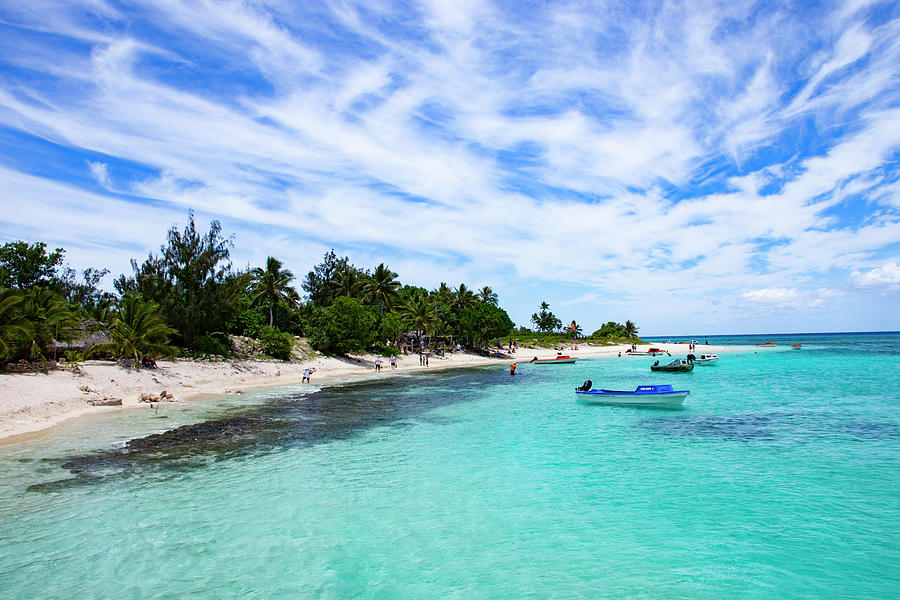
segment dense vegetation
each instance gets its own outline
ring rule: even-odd
[[[523,338],[523,344],[541,336],[541,343],[556,343],[584,336],[575,321],[565,327],[544,302],[531,319],[540,333],[520,328],[518,332],[490,286],[473,291],[463,283],[454,288],[443,282],[433,290],[403,284],[396,273],[383,263],[371,269],[356,266],[331,250],[299,282],[306,297],[305,302],[294,287],[298,279],[276,257],[268,257],[264,266],[236,270],[231,260],[234,238],[223,234],[220,224],[214,220],[206,233],[197,230],[192,212],[183,230],[173,225],[158,253],[151,252],[142,262],[132,258],[131,273],[118,276],[113,282],[115,294],[102,290],[101,281],[110,271],[91,267],[79,273],[63,265],[65,249],[48,250],[45,243],[10,242],[0,246],[0,360],[54,361],[63,342],[88,339],[80,356],[69,351],[71,361],[98,354],[127,359],[139,369],[145,358],[174,355],[228,355],[230,336],[248,336],[269,356],[288,360],[295,346],[295,336],[308,338],[313,348],[335,354],[370,351],[386,354],[398,353],[402,347],[464,347],[478,350],[501,338]],[[590,338],[637,340],[637,327],[629,321],[624,325],[608,323]]]

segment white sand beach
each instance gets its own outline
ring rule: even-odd
[[[417,372],[426,377],[428,372],[443,369],[528,362],[534,357],[549,358],[556,355],[555,348],[522,348],[507,358],[491,358],[460,352],[449,354],[445,357],[431,356],[427,367],[420,366],[418,355],[398,356],[396,369],[391,367],[389,359],[382,358],[382,371],[375,372],[375,355],[341,358],[320,356],[305,362],[289,362],[237,359],[218,362],[190,361],[159,361],[158,368],[136,371],[109,361],[89,361],[80,366],[79,373],[68,370],[51,371],[49,375],[41,373],[0,373],[0,445],[20,442],[48,433],[65,426],[65,422],[83,415],[147,407],[146,398],[158,399],[164,392],[177,402],[230,393],[239,393],[252,388],[300,383],[304,368],[314,369],[311,385],[360,378],[389,377],[395,373]],[[631,347],[626,345],[604,346],[578,344],[576,349],[568,345],[563,353],[580,358],[615,357]],[[656,344],[651,345],[680,356],[687,353],[687,344]],[[736,348],[698,345],[694,353],[735,351]],[[98,406],[91,403],[119,400],[122,406]],[[639,345],[638,350],[647,350],[651,344]]]

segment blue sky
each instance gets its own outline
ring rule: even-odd
[[[73,267],[104,266],[118,274],[163,241],[166,230],[194,208],[201,222],[216,218],[236,236],[235,263],[257,265],[273,254],[300,276],[332,248],[363,267],[385,262],[408,284],[491,285],[519,325],[546,299],[562,320],[576,319],[589,332],[608,320],[634,319],[646,335],[802,331],[900,330],[900,8],[895,2],[773,3],[482,2],[475,0],[434,0],[417,3],[160,0],[151,2],[0,0],[0,241],[23,239],[63,246]]]

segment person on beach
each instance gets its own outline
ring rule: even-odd
[[[425,357],[425,366],[427,367],[429,363],[429,355],[426,354]]]
[[[397,365],[396,356],[391,356],[390,359],[390,363],[392,367],[393,368],[397,368]]]
[[[310,380],[311,372],[309,368],[305,368],[303,371],[302,376],[302,383],[310,383]]]
[[[375,370],[377,371],[381,371],[382,361],[381,357],[377,357],[375,361]]]

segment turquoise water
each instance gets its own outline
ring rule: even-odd
[[[900,369],[900,334],[819,338],[796,351],[782,347],[722,352],[720,364],[685,374],[652,374],[648,358],[606,358],[552,366],[521,365],[514,379],[501,367],[392,378],[303,394],[298,388],[206,402],[152,423],[149,412],[88,422],[50,437],[0,450],[0,596],[12,598],[879,598],[900,597]],[[673,383],[693,390],[684,410],[591,406],[575,403],[572,389],[587,378],[599,387],[629,388],[644,383]],[[192,433],[197,440],[187,445],[161,445],[126,455],[110,451],[136,431],[223,417]]]

